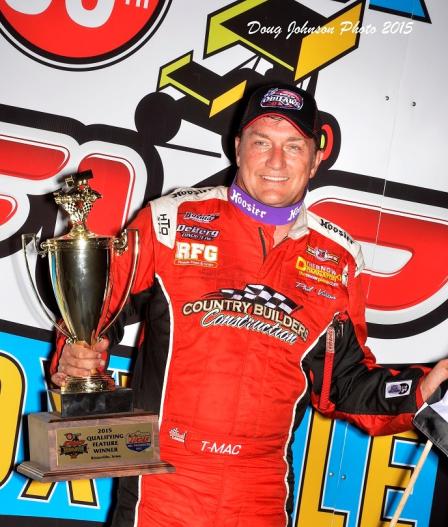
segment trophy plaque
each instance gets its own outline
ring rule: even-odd
[[[132,389],[117,386],[105,369],[94,372],[88,377],[67,377],[64,387],[48,390],[52,411],[30,414],[28,420],[30,447],[30,460],[19,465],[17,470],[30,478],[45,482],[102,477],[115,477],[149,473],[173,472],[174,467],[160,460],[158,419],[156,415],[133,408]],[[119,315],[130,293],[136,271],[139,243],[138,231],[126,228],[119,237],[96,235],[87,228],[87,218],[94,202],[102,196],[90,187],[91,170],[66,177],[64,188],[54,192],[55,201],[69,214],[71,229],[67,234],[38,243],[36,234],[23,234],[22,242],[29,279],[37,299],[46,317],[70,341],[92,346],[104,335]],[[57,323],[40,296],[30,270],[27,248],[31,241],[40,257],[48,257],[50,280],[63,323]],[[129,238],[133,240],[132,262],[127,285],[113,316],[108,311],[113,288],[112,271],[113,261],[129,249]]]

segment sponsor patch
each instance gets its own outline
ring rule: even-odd
[[[210,191],[210,189],[209,188],[199,189],[193,189],[190,188],[186,189],[182,189],[175,192],[168,196],[174,199],[181,197],[188,196],[197,196]]]
[[[218,246],[194,242],[183,242],[177,241],[176,246],[175,259],[174,263],[177,265],[196,265],[206,267],[217,267],[218,263]]]
[[[354,240],[349,236],[347,232],[328,221],[323,219],[324,218],[320,218],[320,225],[329,231],[337,234],[346,240],[348,243],[353,244]]]
[[[307,340],[309,331],[299,320],[293,317],[294,313],[303,307],[297,304],[286,296],[263,284],[249,284],[243,289],[223,289],[209,294],[199,300],[188,302],[183,305],[182,312],[184,316],[201,315],[200,325],[205,328],[222,326],[258,332],[280,340],[285,343],[292,345],[299,339],[305,342]]]
[[[162,213],[157,216],[157,218],[158,230],[159,234],[166,236],[169,234],[170,226],[170,220],[167,214],[166,213]]]
[[[295,220],[299,214],[301,209],[301,205],[302,205],[301,203],[295,207],[291,208],[287,221],[290,222]]]
[[[201,223],[210,223],[217,219],[219,217],[219,213],[205,214],[200,214],[192,212],[185,212],[184,215],[184,219],[186,220],[190,220]]]
[[[145,450],[151,447],[152,439],[150,434],[146,432],[136,431],[135,432],[127,434],[126,439],[126,446],[130,451],[140,452]]]
[[[177,232],[179,232],[181,237],[186,238],[203,240],[204,241],[212,241],[218,237],[220,230],[212,230],[197,226],[193,226],[182,224],[177,225]]]
[[[88,452],[88,445],[84,439],[80,439],[81,433],[70,432],[65,434],[66,439],[62,445],[59,445],[60,455],[64,455],[68,456],[72,459],[76,459],[80,455]]]
[[[180,432],[178,428],[173,428],[169,430],[169,435],[170,439],[183,443],[185,443],[186,433],[187,432]]]
[[[250,213],[253,217],[263,219],[267,212],[255,203],[255,201],[250,201],[244,198],[241,192],[232,187],[232,191],[230,195],[230,200],[237,204],[241,208],[245,210]]]
[[[337,287],[340,282],[342,282],[342,275],[332,268],[324,265],[320,265],[309,261],[301,256],[298,256],[296,263],[296,268],[298,269],[301,276],[305,276],[320,283],[324,283],[333,287]]]
[[[403,381],[390,382],[386,383],[385,392],[385,398],[391,398],[404,396],[409,395],[411,388],[412,384],[412,380],[405,380]]]
[[[276,108],[280,108],[286,110],[300,110],[303,106],[303,100],[301,96],[296,93],[286,89],[272,88],[264,95],[259,106],[263,107]]]
[[[309,245],[307,245],[306,252],[311,255],[312,255],[317,259],[322,262],[329,261],[336,263],[338,263],[340,259],[340,257],[329,252],[325,249],[318,248],[316,247],[312,247]]]

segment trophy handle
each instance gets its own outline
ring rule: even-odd
[[[31,272],[27,254],[27,246],[30,241],[34,243],[34,247],[38,255],[42,257],[46,256],[47,252],[47,247],[43,245],[44,249],[39,249],[39,247],[36,236],[33,232],[33,234],[22,234],[22,247],[25,258],[25,262],[28,275],[35,296],[44,314],[51,324],[70,340],[73,340],[69,333],[54,320],[50,313],[51,313],[46,306],[41,298]]]
[[[129,296],[130,292],[135,280],[139,250],[139,233],[138,229],[124,229],[120,237],[114,240],[114,248],[117,254],[120,255],[128,248],[128,233],[133,233],[134,243],[133,258],[130,276],[128,282],[125,292],[114,316],[99,333],[98,338],[101,338],[117,319],[123,308]]]

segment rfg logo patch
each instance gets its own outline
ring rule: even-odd
[[[57,68],[64,69],[81,70],[96,69],[116,63],[137,50],[150,38],[160,25],[170,5],[171,0],[0,0],[0,31],[13,45],[29,57]]]
[[[176,242],[175,264],[180,265],[197,265],[205,267],[217,267],[218,263],[218,247],[214,245],[210,245],[202,243],[191,242]]]
[[[409,395],[411,388],[412,384],[412,380],[403,380],[405,381],[390,382],[386,383],[385,398],[391,398],[404,396]]]

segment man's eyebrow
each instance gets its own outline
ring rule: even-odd
[[[249,134],[251,135],[267,139],[269,139],[269,136],[267,134],[254,130]]]
[[[262,132],[256,131],[258,130],[254,130],[250,132],[251,135],[260,137],[266,139],[270,139],[269,135]],[[286,141],[292,141],[305,142],[305,138],[300,135],[296,135],[298,136],[291,136],[286,139]]]

